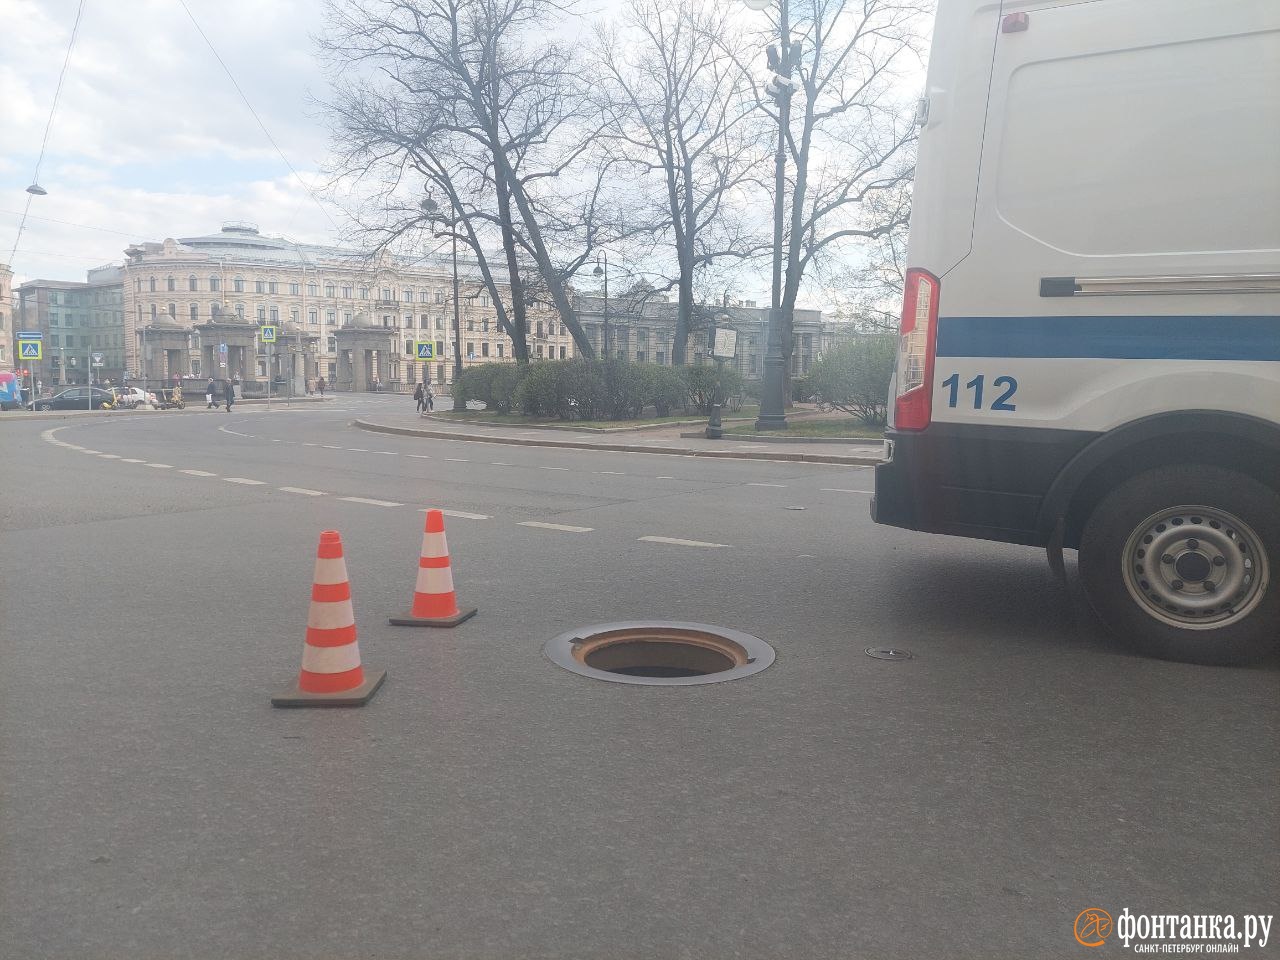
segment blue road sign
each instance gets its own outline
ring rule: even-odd
[[[38,331],[17,331],[17,340],[29,340],[40,341],[44,338],[42,332]]]
[[[435,358],[435,345],[433,341],[415,341],[416,355],[416,360],[431,360]]]
[[[261,327],[261,341],[264,343],[275,343],[277,340],[277,327],[274,325],[265,325]]]
[[[25,360],[27,359],[38,360],[42,359],[42,340],[19,340],[19,357]]]

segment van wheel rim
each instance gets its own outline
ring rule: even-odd
[[[1130,595],[1151,617],[1179,628],[1210,630],[1246,617],[1261,601],[1269,581],[1269,563],[1262,541],[1249,525],[1226,511],[1201,505],[1188,505],[1165,509],[1143,520],[1129,536],[1122,554],[1123,577]]]

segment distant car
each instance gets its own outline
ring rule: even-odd
[[[154,402],[154,396],[137,387],[116,388],[115,392],[119,400],[119,406],[130,408]]]
[[[94,387],[71,387],[51,397],[37,399],[34,404],[37,411],[89,409],[100,410],[104,404],[112,402],[113,396],[109,391]]]

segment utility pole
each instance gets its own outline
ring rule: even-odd
[[[453,324],[455,350],[454,365],[454,385],[451,392],[453,412],[464,412],[466,408],[461,392],[461,379],[463,368],[461,352],[459,285],[457,250],[456,223],[451,225],[452,245],[452,283],[454,315]]]

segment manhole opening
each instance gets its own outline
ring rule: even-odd
[[[760,639],[735,631],[714,628],[707,625],[660,621],[645,623],[625,623],[603,624],[556,638],[548,643],[547,654],[553,661],[568,669],[606,680],[606,674],[621,682],[642,683],[705,683],[747,675],[767,667],[773,660],[773,650]]]

